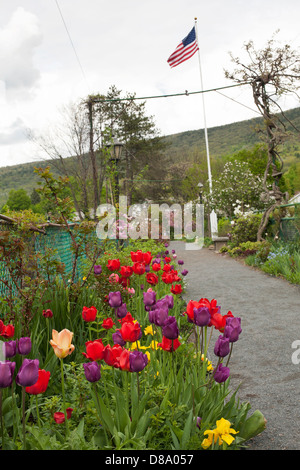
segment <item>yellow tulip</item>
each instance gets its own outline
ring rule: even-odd
[[[52,338],[50,341],[50,343],[53,348],[55,354],[58,358],[62,359],[69,355],[74,351],[75,347],[71,342],[72,341],[73,333],[67,329],[65,329],[59,332],[53,329],[52,332]]]

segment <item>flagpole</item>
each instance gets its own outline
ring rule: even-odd
[[[207,159],[208,174],[209,188],[210,194],[212,191],[212,180],[210,160],[209,148],[207,128],[206,117],[205,106],[204,93],[201,93],[202,95],[202,101],[204,120],[204,127],[205,139]],[[201,91],[203,92],[203,86],[202,69],[201,64],[200,51],[198,35],[197,18],[195,18],[195,31],[198,48],[198,55],[199,67],[200,77]],[[211,229],[212,229],[212,225],[214,225],[214,232],[215,234],[217,230],[216,221],[216,215],[214,211],[213,211],[210,216]]]

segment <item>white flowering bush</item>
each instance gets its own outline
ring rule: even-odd
[[[246,213],[250,213],[254,210],[260,209],[264,209],[264,205],[260,197],[263,192],[262,177],[253,174],[250,170],[248,163],[244,162],[234,161],[225,163],[223,170],[219,178],[213,181],[213,189],[210,195],[207,196],[207,201],[211,209],[213,209],[220,215],[232,218]]]

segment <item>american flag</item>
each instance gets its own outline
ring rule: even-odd
[[[193,27],[189,34],[185,37],[177,47],[175,51],[170,56],[167,61],[172,68],[192,57],[199,48],[197,42],[196,36],[195,27]]]

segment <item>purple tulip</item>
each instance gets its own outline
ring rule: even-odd
[[[165,308],[158,308],[154,310],[155,314],[154,321],[155,325],[162,327],[167,319],[168,319],[168,310]]]
[[[94,274],[96,275],[100,275],[102,271],[102,269],[101,265],[94,265]]]
[[[156,315],[155,310],[150,310],[148,313],[148,318],[150,323],[153,324],[155,323],[155,317]]]
[[[237,317],[228,317],[226,320],[226,324],[224,330],[224,336],[229,339],[229,342],[235,342],[239,339],[239,335],[242,331],[241,326],[241,319]]]
[[[4,343],[4,349],[5,357],[7,358],[11,358],[15,356],[17,351],[16,341],[14,340],[10,341],[8,341]]]
[[[21,337],[17,342],[17,350],[18,354],[22,355],[26,355],[30,354],[32,345],[30,337]]]
[[[124,346],[126,343],[123,339],[120,331],[118,329],[116,332],[112,334],[112,337],[114,344],[119,344],[120,346]]]
[[[108,304],[109,302],[110,307],[115,308],[117,308],[121,306],[122,304],[122,300],[120,291],[116,291],[118,292],[110,292],[109,295]]]
[[[223,365],[221,362],[216,369],[214,373],[214,380],[219,383],[221,383],[225,382],[228,378],[230,374],[230,369],[227,367],[223,366]]]
[[[202,418],[198,416],[196,420],[196,426],[200,429]]]
[[[7,362],[0,362],[0,388],[3,388],[10,387],[12,383],[13,379],[14,371],[16,366],[16,362],[5,361]]]
[[[86,379],[90,382],[96,382],[100,380],[101,376],[101,366],[96,361],[92,361],[94,362],[84,363],[83,365]]]
[[[180,273],[184,276],[186,276],[188,274],[188,270],[185,269]]]
[[[34,385],[37,381],[38,380],[39,360],[37,359],[32,360],[25,358],[20,368],[16,377],[16,383],[21,386],[25,387]]]
[[[140,351],[135,350],[135,351],[130,352],[129,356],[130,370],[132,372],[139,372],[143,370],[146,366],[148,363],[148,358],[146,354],[144,354]]]
[[[143,297],[144,305],[148,307],[151,306],[153,306],[156,302],[156,293],[155,291],[151,291],[149,292],[145,292],[143,293]]]
[[[219,357],[224,357],[228,355],[230,350],[229,339],[225,337],[222,335],[220,335],[217,340],[215,344],[214,351],[215,355]]]
[[[168,308],[171,309],[174,307],[174,297],[171,295],[165,295],[165,297],[161,300],[165,301],[166,300],[167,302]]]
[[[179,332],[177,322],[175,317],[173,316],[169,316],[165,322],[162,328],[162,332],[165,337],[172,340],[177,339],[179,335]]]
[[[206,326],[209,324],[211,316],[210,313],[209,309],[206,307],[201,307],[199,308],[195,308],[193,309],[194,315],[194,322],[196,325],[201,327]]]
[[[182,265],[185,263],[183,262],[185,261],[181,260],[176,261],[178,262],[178,265]]]
[[[116,314],[118,318],[124,318],[126,316],[127,312],[127,307],[126,303],[123,303],[121,306],[116,309]]]

